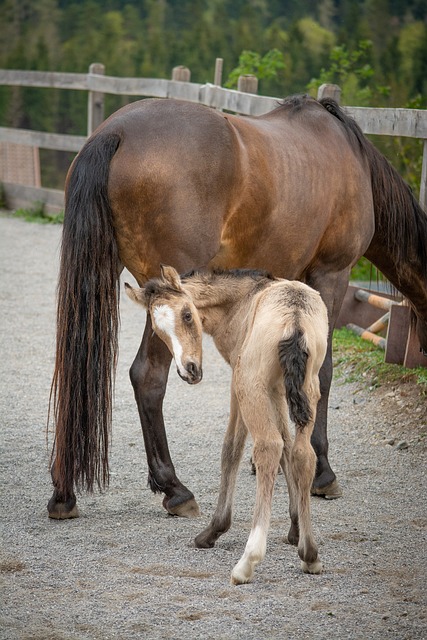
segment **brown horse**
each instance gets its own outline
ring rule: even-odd
[[[310,513],[310,490],[315,473],[315,454],[310,441],[313,429],[320,392],[318,375],[327,350],[328,332],[327,310],[318,292],[301,282],[273,278],[265,272],[249,270],[194,272],[181,279],[173,267],[162,266],[161,278],[150,280],[143,288],[135,289],[126,284],[128,296],[148,309],[154,331],[164,341],[175,360],[179,375],[190,384],[200,382],[202,375],[202,329],[213,337],[216,346],[233,370],[231,393],[230,418],[222,449],[221,483],[217,507],[209,526],[195,538],[198,548],[213,547],[217,539],[230,528],[235,483],[247,433],[251,434],[253,441],[253,459],[257,474],[256,499],[252,527],[243,555],[231,573],[232,584],[242,584],[252,580],[255,567],[265,556],[274,485],[279,463],[282,468],[288,485],[291,523],[288,541],[297,546],[304,573],[319,574],[322,568],[312,529]],[[288,412],[295,424],[295,440],[290,436]]]
[[[351,266],[365,254],[411,302],[422,347],[427,350],[427,218],[406,184],[348,116],[333,101],[317,101],[308,97],[293,97],[262,117],[238,117],[180,100],[143,100],[126,106],[106,120],[90,138],[75,159],[67,176],[65,214],[58,290],[57,345],[52,391],[56,431],[51,470],[55,490],[47,508],[51,517],[64,518],[78,516],[74,487],[89,489],[108,484],[108,452],[111,423],[112,386],[117,353],[119,274],[125,265],[140,285],[159,273],[159,263],[171,264],[181,273],[200,266],[223,268],[264,268],[276,276],[303,281],[319,291],[327,307],[331,333],[348,283]],[[192,515],[199,511],[193,495],[177,478],[169,452],[161,410],[171,358],[168,348],[153,332],[148,318],[141,345],[130,372],[143,431],[151,490],[165,493],[164,506],[171,514]],[[320,376],[321,393],[312,443],[318,459],[312,492],[332,498],[341,494],[328,460],[327,409],[332,370],[331,340]]]

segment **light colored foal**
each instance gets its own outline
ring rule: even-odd
[[[201,328],[212,336],[217,347],[233,370],[229,421],[222,449],[221,482],[217,506],[210,523],[195,539],[196,546],[202,548],[214,547],[216,540],[231,527],[235,483],[247,433],[251,434],[253,441],[253,461],[256,468],[257,488],[252,527],[243,555],[232,571],[231,580],[234,585],[252,581],[256,565],[265,557],[275,477],[280,464],[286,478],[289,494],[290,528],[287,541],[297,546],[303,572],[316,574],[321,572],[322,567],[312,529],[310,513],[310,490],[315,472],[316,457],[310,442],[320,395],[318,373],[326,354],[328,330],[327,310],[319,294],[303,283],[272,278],[263,272],[242,270],[229,272],[194,272],[181,278],[172,267],[162,267],[161,279],[154,279],[141,289],[127,288],[128,296],[147,307],[151,317],[154,331],[164,340],[174,357],[180,375],[190,383],[201,380]],[[289,414],[295,424],[295,438],[290,437]]]

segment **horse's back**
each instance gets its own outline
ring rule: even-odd
[[[266,268],[274,273],[300,279],[305,273],[331,261],[342,269],[365,251],[373,232],[373,215],[369,173],[360,155],[351,145],[342,124],[315,100],[302,100],[297,107],[283,106],[267,115],[253,118],[221,113],[203,106],[177,100],[144,100],[124,107],[106,121],[98,132],[114,132],[120,134],[121,142],[111,162],[108,188],[121,260],[140,282],[157,274],[160,262],[172,264],[180,271],[203,265],[220,268],[243,267]]]

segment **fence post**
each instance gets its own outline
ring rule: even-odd
[[[323,84],[319,87],[317,95],[317,99],[320,100],[324,98],[330,98],[334,100],[339,104],[341,95],[341,89],[338,85],[334,84]]]
[[[221,58],[216,58],[215,66],[214,81],[214,85],[221,86],[222,84],[222,77],[223,63],[223,59]]]
[[[258,90],[258,78],[253,75],[248,74],[239,76],[238,81],[238,85],[237,90],[243,92],[248,93],[257,94]]]
[[[88,137],[92,134],[95,129],[104,121],[104,93],[93,91],[88,91],[88,107],[87,130]],[[105,66],[100,63],[92,63],[89,67],[89,74],[105,75]]]
[[[420,188],[420,205],[427,214],[427,139],[425,139],[423,145],[423,155],[422,168]]]
[[[191,74],[191,73],[190,69],[184,66],[180,65],[175,67],[174,67],[172,71],[172,80],[175,81],[186,82],[190,82]]]

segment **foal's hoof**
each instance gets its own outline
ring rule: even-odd
[[[328,485],[321,487],[317,487],[313,485],[311,488],[311,495],[324,497],[324,498],[329,500],[336,499],[342,497],[342,491],[336,479]]]
[[[191,518],[195,518],[200,516],[200,510],[196,500],[192,498],[184,502],[176,504],[173,503],[173,499],[169,499],[166,495],[163,500],[163,507],[167,510],[169,514],[175,516]]]
[[[317,575],[321,573],[323,569],[323,566],[318,557],[314,562],[310,562],[301,561],[301,567],[303,572],[307,574],[317,574]]]
[[[75,518],[79,517],[79,514],[75,498],[71,499],[66,502],[60,502],[56,501],[55,496],[52,496],[47,506],[48,510],[48,514],[49,518],[56,519],[68,519]]]
[[[201,549],[205,549],[214,548],[216,539],[212,537],[212,532],[208,529],[203,531],[197,535],[194,541],[195,547]]]

